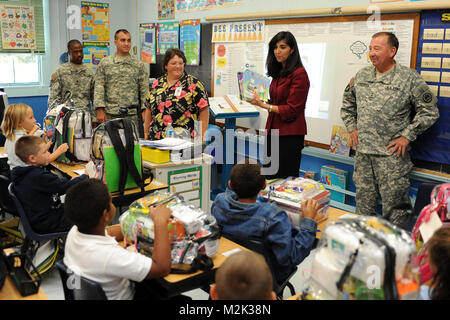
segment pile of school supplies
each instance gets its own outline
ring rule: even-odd
[[[317,200],[320,205],[317,221],[322,221],[328,218],[327,210],[330,199],[330,193],[321,183],[311,179],[296,177],[289,177],[285,179],[276,179],[268,182],[266,188],[260,192],[260,196],[266,199],[276,202],[278,206],[285,210],[289,216],[291,223],[299,229],[302,218],[301,211],[301,205],[302,201],[311,198]]]
[[[200,156],[202,152],[202,143],[190,141],[190,139],[174,138],[166,138],[159,140],[141,140],[139,141],[142,147],[142,156],[144,161],[161,164],[162,163],[173,162],[192,159]]]
[[[172,216],[168,223],[169,236],[171,241],[172,251],[172,265],[183,264],[191,264],[198,255],[200,253],[210,257],[218,252],[218,247],[219,229],[214,217],[186,201],[179,195],[175,193],[157,192],[146,196],[133,202],[128,209],[119,219],[122,230],[126,241],[133,245],[138,252],[150,256],[152,255],[154,244],[154,225],[149,213],[150,207],[159,204],[164,204],[172,210]]]
[[[303,293],[304,299],[325,300],[335,299],[342,300],[379,300],[416,299],[419,293],[420,281],[418,277],[418,269],[413,262],[415,247],[414,243],[408,233],[385,220],[377,217],[361,216],[342,218],[337,221],[327,224],[319,241],[317,251],[313,258],[311,275],[306,289]]]

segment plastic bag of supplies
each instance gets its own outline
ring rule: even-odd
[[[168,223],[169,236],[171,243],[172,273],[182,274],[195,272],[200,269],[204,270],[213,268],[213,263],[210,257],[217,253],[220,234],[220,230],[214,217],[190,203],[185,201],[180,195],[172,193],[162,192],[155,192],[133,202],[125,213],[120,216],[119,220],[126,241],[134,246],[137,251],[151,257],[154,245],[154,225],[149,213],[149,207],[159,204],[164,204],[172,210],[172,216]],[[174,265],[191,265],[187,270],[184,266],[175,268]]]
[[[344,218],[326,225],[313,260],[311,274],[307,287],[302,294],[305,299],[329,300],[381,300],[414,299],[418,298],[420,283],[418,269],[413,262],[415,251],[415,245],[408,233],[385,220],[377,217],[357,216],[349,218]]]

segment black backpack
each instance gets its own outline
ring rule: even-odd
[[[143,170],[141,152],[136,127],[134,123],[130,120],[125,118],[119,118],[102,123],[95,128],[91,142],[91,158],[95,165],[96,169],[95,177],[101,180],[107,185],[110,192],[114,192],[118,191],[122,197],[125,189],[139,187],[143,193],[145,185],[142,173]],[[119,170],[116,170],[117,166]]]

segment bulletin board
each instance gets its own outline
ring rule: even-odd
[[[412,150],[411,154],[414,159],[450,165],[450,22],[450,10],[431,10],[422,12],[421,17],[421,23],[417,54],[417,70],[437,97],[440,116],[436,123],[423,134],[418,137],[412,144]]]
[[[403,14],[387,14],[381,15],[381,21],[377,24],[369,19],[369,15],[305,18],[265,20],[265,26],[264,49],[256,53],[256,61],[260,61],[260,55],[263,55],[262,64],[255,65],[253,71],[265,73],[265,58],[267,54],[267,44],[276,33],[283,30],[287,30],[293,33],[297,40],[302,61],[309,76],[311,85],[308,100],[312,102],[312,107],[307,104],[306,113],[308,134],[305,138],[308,144],[328,149],[331,137],[333,125],[343,125],[340,114],[343,92],[350,79],[363,67],[371,64],[368,55],[368,47],[373,34],[380,31],[391,31],[397,34],[400,44],[396,59],[399,63],[415,68],[416,60],[420,18],[420,13],[407,13]],[[238,119],[236,125],[245,128],[264,129],[268,113],[263,110],[259,118],[245,119]],[[215,83],[218,75],[216,71],[217,66],[213,64],[212,94],[216,94]],[[213,43],[211,51],[213,55],[218,54],[218,47],[223,43]],[[243,71],[249,64],[246,59],[241,59],[241,67]],[[241,43],[232,43],[234,47]],[[318,65],[313,63],[319,59]],[[228,94],[236,94],[234,91]]]

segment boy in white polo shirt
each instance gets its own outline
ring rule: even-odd
[[[140,282],[146,278],[154,278],[166,276],[170,271],[171,263],[170,246],[167,223],[172,211],[165,206],[150,207],[150,215],[154,222],[155,234],[155,244],[152,258],[125,249],[117,243],[123,239],[123,234],[119,225],[107,227],[114,217],[116,210],[107,187],[98,179],[88,179],[68,189],[65,200],[65,216],[74,224],[67,237],[65,248],[64,264],[75,273],[100,283],[106,295],[109,300],[126,300],[148,298],[152,298],[151,293],[142,293],[146,290],[130,281]]]

